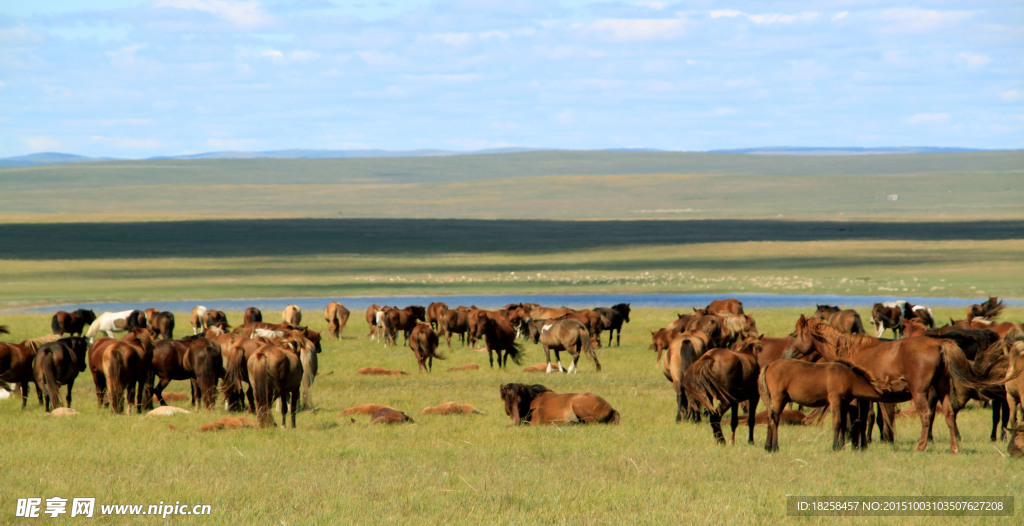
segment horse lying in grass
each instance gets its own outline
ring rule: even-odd
[[[530,425],[551,424],[559,425],[577,423],[602,423],[619,424],[620,416],[604,398],[590,393],[576,393],[556,394],[541,384],[529,385],[518,383],[510,383],[500,386],[500,395],[505,404],[505,410],[516,426],[528,420]]]
[[[894,381],[888,378],[880,381],[864,369],[844,360],[814,363],[793,359],[782,359],[768,365],[762,369],[758,378],[759,393],[769,412],[768,431],[764,448],[769,451],[778,451],[778,428],[784,407],[791,401],[809,407],[828,406],[833,418],[833,449],[838,450],[844,446],[847,432],[847,420],[854,420],[854,447],[866,447],[866,443],[860,435],[864,424],[862,416],[853,404],[854,398],[863,402],[889,402],[906,397],[902,394],[907,388],[907,382],[902,378]]]

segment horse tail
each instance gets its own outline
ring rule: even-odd
[[[274,422],[270,408],[271,400],[272,380],[269,373],[269,367],[268,358],[265,352],[259,351],[249,360],[253,363],[250,369],[250,383],[254,392],[254,401],[256,406],[255,410],[260,427],[266,427],[273,426]]]
[[[244,367],[244,351],[240,345],[229,350],[227,361],[228,363],[221,386],[221,395],[229,402],[235,397],[241,393],[241,368]]]
[[[121,378],[123,371],[123,365],[120,345],[115,345],[108,348],[103,357],[102,364],[107,383],[111,409],[116,414],[121,414],[124,410],[124,391],[125,387],[122,383]]]
[[[772,400],[770,389],[768,387],[766,376],[768,369],[772,364],[768,364],[760,370],[757,382],[759,394],[761,399],[768,409],[770,421],[774,422],[777,417]]]
[[[506,353],[506,356],[511,358],[513,362],[517,365],[522,365],[523,355],[524,357],[524,350],[523,345],[517,342],[513,342],[509,347],[505,349]]]
[[[861,318],[859,314],[855,312],[853,317],[854,321],[851,327],[850,332],[853,334],[866,335],[867,333],[865,329]]]
[[[948,371],[954,381],[949,385],[952,392],[958,387],[964,387],[980,391],[1004,384],[1007,379],[991,371],[987,374],[980,374],[976,373],[960,347],[954,342],[950,340],[940,340],[940,353]],[[956,399],[951,391],[951,398]],[[959,406],[953,409],[958,410]],[[958,381],[960,385],[956,385]]]
[[[618,425],[620,422],[620,413],[616,410],[612,409],[605,419],[600,422],[609,424]]]
[[[53,359],[53,354],[49,347],[45,347],[38,352],[46,353],[41,358],[40,366],[42,379],[37,377],[37,382],[44,384],[47,394],[51,401],[51,408],[55,408],[64,407],[60,396],[59,386],[55,375]],[[23,397],[27,397],[27,393],[23,393]]]
[[[301,391],[301,402],[304,407],[312,407],[313,405],[311,390],[314,382],[318,364],[315,351],[308,350],[304,347],[300,352],[300,361],[302,368]]]
[[[688,398],[713,413],[715,412],[713,399],[717,399],[724,404],[732,404],[735,400],[719,382],[713,371],[714,362],[710,355],[706,354],[691,364],[683,374],[683,386]]]
[[[597,358],[595,349],[590,336],[586,334],[581,334],[580,336],[582,340],[582,351],[591,359],[596,363],[599,371],[600,371],[600,364]]]
[[[58,318],[58,314],[54,314],[51,319],[51,329],[53,334],[62,334],[63,330],[61,326],[60,320]]]

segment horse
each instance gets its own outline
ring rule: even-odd
[[[1006,398],[1009,410],[1010,420],[1009,429],[1017,429],[1019,408],[1024,408],[1024,374],[1021,374],[1024,369],[1024,341],[1017,341],[1011,345],[1007,351],[1008,363],[1008,368],[1005,375],[1006,380],[1005,382]]]
[[[886,329],[891,329],[895,339],[900,339],[902,333],[905,301],[898,302],[876,303],[872,307],[871,322],[876,330],[876,338],[880,338]]]
[[[662,352],[667,349],[673,339],[681,333],[673,331],[670,329],[664,328],[651,332],[652,338],[652,344],[648,347],[656,352],[656,363],[660,363]]]
[[[275,423],[270,413],[271,405],[276,398],[281,397],[282,426],[286,426],[289,404],[291,416],[291,427],[296,428],[296,415],[303,375],[303,369],[298,355],[286,348],[268,343],[254,353],[247,359],[247,371],[254,394],[255,411],[260,427],[269,427]]]
[[[153,351],[151,362],[155,377],[160,378],[159,382],[152,390],[161,406],[168,405],[162,395],[163,391],[172,380],[187,380],[191,382],[192,403],[197,409],[201,406],[208,410],[212,410],[216,403],[218,379],[224,375],[221,346],[214,341],[203,336],[196,335],[180,340],[164,340],[157,343]]]
[[[612,338],[614,334],[617,346],[621,346],[621,336],[622,324],[630,322],[630,303],[619,303],[609,307],[597,307],[593,309],[606,319],[605,326],[609,333],[608,346],[611,346]]]
[[[941,400],[954,409],[945,414],[950,433],[950,453],[957,453],[956,424],[955,397],[950,397],[951,385],[961,385],[973,389],[983,390],[999,384],[1004,380],[994,375],[982,376],[975,373],[963,352],[956,343],[950,340],[919,336],[890,341],[881,340],[868,336],[844,334],[820,319],[801,317],[796,324],[795,336],[799,339],[809,338],[819,342],[812,348],[825,360],[845,359],[867,370],[877,377],[906,378],[908,387],[900,402],[912,399],[920,413],[922,428],[917,450],[924,451],[928,444],[927,435],[934,417],[936,404]],[[883,440],[892,440],[892,405],[887,403],[884,407]],[[791,357],[799,357],[794,353]]]
[[[206,311],[204,316],[205,322],[204,328],[219,327],[226,331],[230,329],[226,314],[222,311],[218,310],[210,309]]]
[[[368,337],[372,339],[376,339],[379,337],[377,327],[377,316],[381,308],[379,305],[373,304],[368,306],[365,312],[365,319],[369,327]]]
[[[26,408],[30,381],[34,383],[33,364],[37,348],[23,343],[19,344],[0,342],[0,384],[9,382],[19,386],[22,400],[22,409]],[[36,383],[36,392],[41,405],[43,402],[41,384]]]
[[[887,402],[896,400],[907,386],[905,380],[899,379],[894,382],[890,379],[878,380],[866,370],[854,364],[842,360],[814,363],[793,359],[781,359],[761,369],[758,379],[759,396],[768,408],[769,418],[765,449],[771,452],[778,451],[778,428],[783,409],[790,401],[809,407],[822,407],[827,405],[833,416],[833,450],[840,450],[845,444],[847,419],[856,408],[850,406],[854,400]],[[853,447],[867,447],[862,435],[863,421],[858,412],[853,429]]]
[[[445,357],[437,351],[438,345],[438,337],[431,327],[429,323],[419,323],[412,329],[408,343],[413,351],[417,360],[419,372],[425,371],[429,373],[432,369],[432,360],[436,358],[443,361]]]
[[[282,312],[282,323],[285,323],[293,325],[300,325],[302,317],[300,306],[291,304],[286,306]]]
[[[149,326],[154,332],[156,337],[161,337],[165,339],[173,339],[173,334],[175,323],[175,319],[173,313],[166,311],[162,311],[156,312],[149,318]]]
[[[397,331],[403,331],[405,342],[408,342],[412,330],[419,321],[425,321],[425,308],[417,305],[410,305],[403,309],[399,309],[392,307],[386,307],[382,310],[383,314],[386,341],[392,346],[396,345],[395,339]]]
[[[559,351],[567,351],[574,359],[568,369],[569,374],[578,372],[577,366],[581,353],[585,353],[595,362],[597,371],[601,372],[601,366],[594,349],[599,343],[597,339],[591,336],[586,327],[580,322],[574,319],[565,319],[554,321],[550,320],[545,322],[537,320],[529,322],[529,334],[534,343],[540,343],[543,347],[547,361],[547,367],[546,372],[552,372],[551,355],[551,350],[554,350],[559,373],[564,371],[560,362]]]
[[[403,412],[392,408],[387,407],[379,409],[372,414],[370,423],[375,424],[390,424],[415,423],[413,419]]]
[[[510,356],[516,365],[521,365],[523,353],[522,348],[515,340],[516,336],[516,330],[509,321],[501,317],[495,318],[485,316],[482,321],[482,333],[484,337],[490,365],[493,369],[494,359],[492,352],[496,354],[499,367],[504,369]]]
[[[325,318],[328,323],[328,334],[336,339],[341,339],[341,333],[346,325],[350,315],[350,311],[339,302],[335,301],[328,304],[325,310]]]
[[[667,346],[665,358],[662,364],[663,373],[672,384],[676,395],[677,407],[675,413],[675,421],[679,422],[686,418],[695,422],[700,422],[700,411],[693,410],[688,403],[683,385],[684,375],[688,367],[707,351],[708,339],[706,334],[699,332],[684,332],[674,338]]]
[[[118,312],[104,312],[90,325],[86,335],[92,343],[96,336],[99,331],[104,331],[108,337],[113,338],[113,333],[118,332],[131,331],[137,328],[143,328],[147,327],[145,313],[139,310],[127,310]]]
[[[93,323],[96,319],[96,315],[93,310],[82,309],[78,309],[71,312],[59,311],[52,316],[51,321],[51,328],[54,335],[62,335],[66,333],[72,336],[81,336],[86,325]]]
[[[135,357],[130,359],[126,357],[119,362],[134,369],[120,372],[117,379],[118,400],[123,396],[122,391],[129,390],[128,403],[134,404],[139,414],[143,409],[152,407],[152,383],[153,379],[152,360],[155,343],[153,332],[149,329],[137,328],[118,339],[108,338],[99,338],[93,344],[88,357],[88,366],[93,377],[98,404],[101,410],[107,397],[113,400],[112,393],[108,391],[107,371],[104,367],[104,359],[110,346],[122,346],[121,351],[134,353]]]
[[[505,405],[506,414],[511,417],[515,426],[527,421],[532,425],[551,424],[560,425],[578,423],[599,423],[618,424],[621,416],[604,398],[591,393],[576,393],[556,394],[541,384],[529,385],[518,383],[509,383],[500,386],[500,395]]]
[[[193,334],[197,334],[202,331],[204,331],[208,328],[206,324],[206,314],[208,310],[205,306],[200,305],[193,308],[190,318],[191,325],[193,328]]]
[[[439,325],[441,318],[448,309],[448,305],[443,302],[433,302],[428,305],[425,314],[425,321],[430,324],[432,329],[437,330],[439,329]]]
[[[846,333],[855,334],[866,334],[861,318],[855,310],[851,309],[841,309],[837,306],[823,305],[817,305],[817,309],[814,314],[815,317],[825,320],[834,327]]]
[[[751,354],[735,352],[729,349],[715,348],[707,351],[685,370],[683,378],[683,386],[691,405],[698,405],[710,412],[709,419],[716,441],[721,444],[726,443],[721,428],[721,417],[730,406],[732,410],[731,427],[732,433],[730,442],[734,443],[739,414],[739,403],[742,399],[748,402],[748,411],[749,443],[753,443],[756,409],[759,398],[757,386],[757,378],[759,371],[756,357]],[[718,399],[717,408],[711,400]]]
[[[438,334],[445,337],[448,347],[451,348],[451,338],[452,334],[459,334],[461,342],[466,345],[466,334],[469,329],[468,320],[468,315],[471,309],[467,307],[459,306],[454,309],[447,310],[440,314],[438,321]]]
[[[243,325],[256,322],[262,322],[263,320],[262,313],[260,309],[256,307],[248,307],[245,311],[243,317]]]
[[[1004,302],[996,297],[989,297],[988,301],[967,307],[967,321],[969,322],[977,318],[981,318],[986,320],[993,321],[1000,315],[1005,308]]]
[[[446,402],[436,406],[430,407],[425,407],[420,414],[454,415],[452,414],[486,414],[469,404],[453,402]]]
[[[514,336],[519,334],[511,320],[508,320],[502,312],[475,308],[471,308],[466,316],[467,320],[467,336],[468,342],[471,346],[475,346],[477,341],[484,333],[485,321],[489,319],[496,319],[508,321],[513,330]],[[517,317],[517,321],[524,321],[528,322],[530,318],[521,318]]]
[[[84,371],[86,366],[86,355],[88,345],[84,337],[68,337],[41,346],[36,352],[32,362],[33,377],[38,389],[43,391],[43,396],[45,411],[50,413],[51,407],[56,408],[64,407],[60,397],[59,388],[62,384],[67,386],[66,399],[67,408],[71,406],[74,381],[80,372]],[[25,397],[25,389],[21,392]]]
[[[711,314],[724,313],[728,313],[736,315],[744,314],[743,304],[739,299],[730,299],[714,300],[710,302],[704,310]]]
[[[537,305],[529,309],[526,319],[523,321],[539,320],[558,319],[576,310],[566,307],[559,307],[557,308],[545,307]]]

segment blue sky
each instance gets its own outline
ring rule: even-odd
[[[627,148],[694,150],[764,146],[954,146],[984,148],[1024,148],[1024,5],[1019,0],[963,2],[943,1],[905,3],[861,1],[785,2],[478,0],[434,1],[115,0],[2,2],[0,9],[0,157],[47,151],[130,158],[229,150],[321,149],[464,150],[517,146],[578,149]]]

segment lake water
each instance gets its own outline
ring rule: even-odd
[[[266,313],[279,312],[289,304],[296,304],[308,313],[322,311],[330,301],[339,301],[353,312],[362,312],[371,304],[403,306],[414,304],[426,306],[435,301],[442,301],[453,307],[457,305],[474,305],[481,308],[494,309],[511,303],[530,302],[550,306],[567,306],[577,308],[608,306],[624,302],[634,307],[671,308],[688,309],[692,307],[703,307],[713,300],[729,297],[740,299],[746,309],[775,308],[802,308],[813,309],[816,304],[838,305],[845,308],[870,308],[874,303],[902,299],[912,303],[932,307],[965,307],[981,302],[985,299],[870,296],[754,294],[521,294],[515,295],[391,296],[321,297],[217,299],[202,299],[179,301],[105,302],[59,305],[6,310],[11,313],[46,314],[59,310],[92,309],[97,313],[142,308],[154,308],[175,312],[189,312],[198,305],[227,312],[242,312],[249,307],[257,307]],[[1003,300],[1007,306],[1022,306],[1024,302],[1019,300]]]

